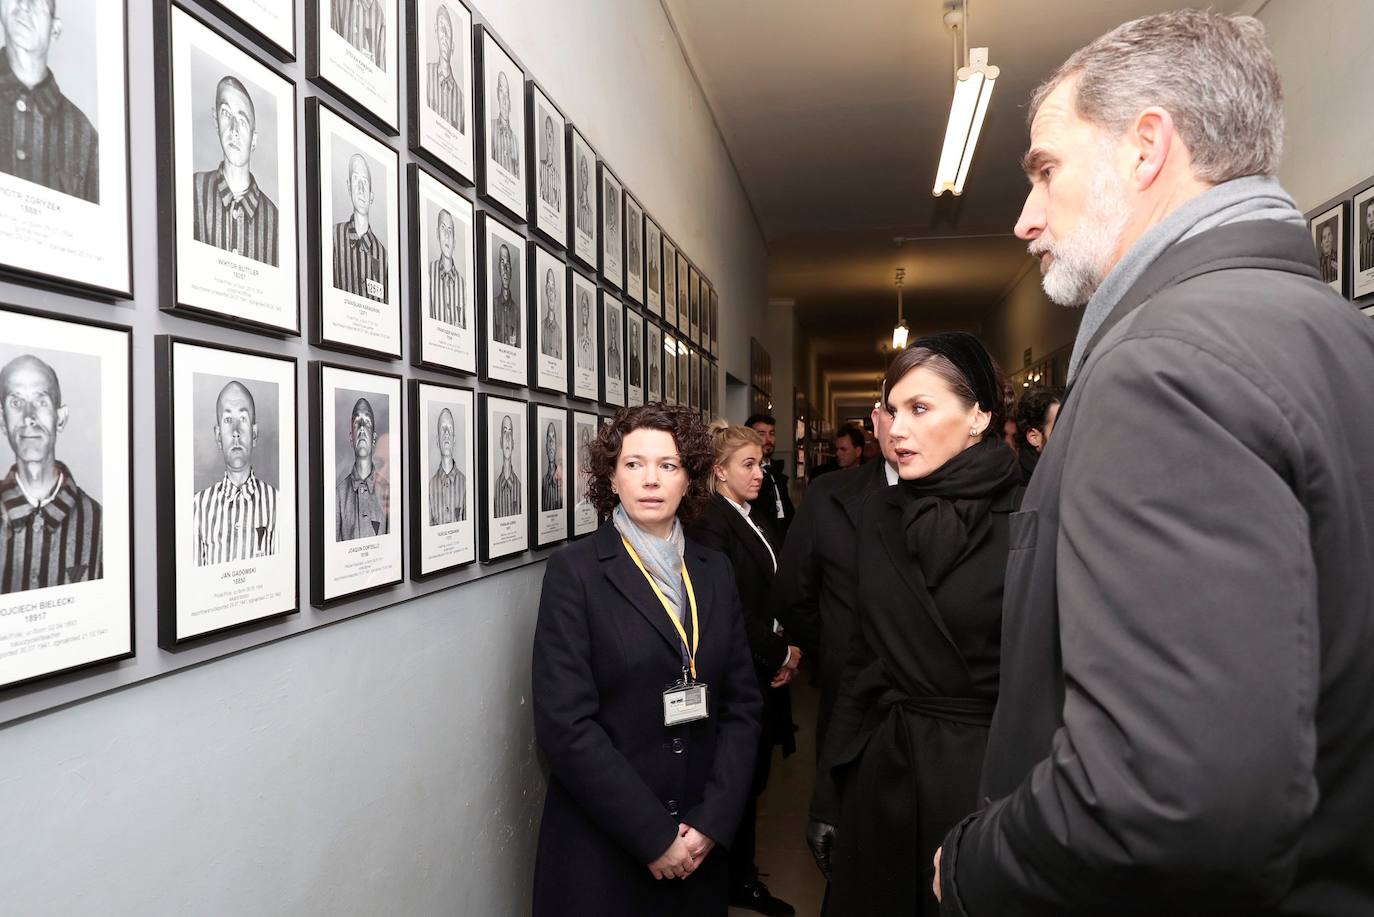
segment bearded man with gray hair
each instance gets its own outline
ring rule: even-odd
[[[1323,283],[1302,217],[1276,180],[1284,122],[1279,78],[1258,20],[1185,9],[1129,22],[1075,53],[1033,97],[1026,170],[1032,186],[1016,230],[1041,262],[1047,294],[1064,305],[1086,305],[1055,430],[1012,525],[998,706],[989,737],[978,810],[952,828],[935,860],[935,887],[945,913],[981,917],[1033,915],[1343,915],[1374,914],[1374,664],[1374,402],[1365,394],[1374,357],[1374,326]]]

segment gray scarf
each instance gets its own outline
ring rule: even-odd
[[[1305,226],[1305,221],[1292,199],[1274,177],[1257,175],[1236,179],[1216,185],[1184,204],[1141,236],[1106,277],[1087,303],[1070,359],[1068,379],[1071,383],[1079,370],[1086,346],[1120,301],[1143,274],[1165,251],[1177,243],[1220,226],[1255,220],[1273,220]]]
[[[612,521],[616,529],[635,550],[649,574],[668,600],[678,620],[682,622],[687,603],[682,573],[685,540],[680,522],[674,518],[672,532],[666,540],[647,533],[631,520],[622,503],[617,505],[612,514]]]

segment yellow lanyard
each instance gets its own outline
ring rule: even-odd
[[[622,541],[630,556],[646,579],[663,606],[667,614],[680,636],[684,651],[687,655],[692,679],[695,683],[697,673],[695,660],[700,636],[697,604],[693,587],[685,563],[682,564],[682,572],[688,595],[692,618],[693,636],[689,650],[687,636],[682,623],[673,611],[672,606],[654,579],[647,571],[641,559],[631,544],[622,535]]]

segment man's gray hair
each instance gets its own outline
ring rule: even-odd
[[[1249,175],[1275,175],[1281,157],[1284,126],[1281,83],[1277,68],[1264,40],[1264,27],[1256,18],[1245,16],[1228,17],[1212,11],[1185,9],[1144,17],[1124,24],[1075,52],[1032,96],[1029,113],[1031,120],[1048,95],[1065,80],[1077,78],[1075,106],[1078,115],[1118,137],[1145,108],[1156,106],[1170,112],[1179,135],[1191,153],[1195,177],[1214,184]]]

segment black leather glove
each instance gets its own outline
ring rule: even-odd
[[[808,823],[806,834],[806,839],[818,867],[828,881],[831,874],[831,855],[836,830],[835,826],[812,818]]]

